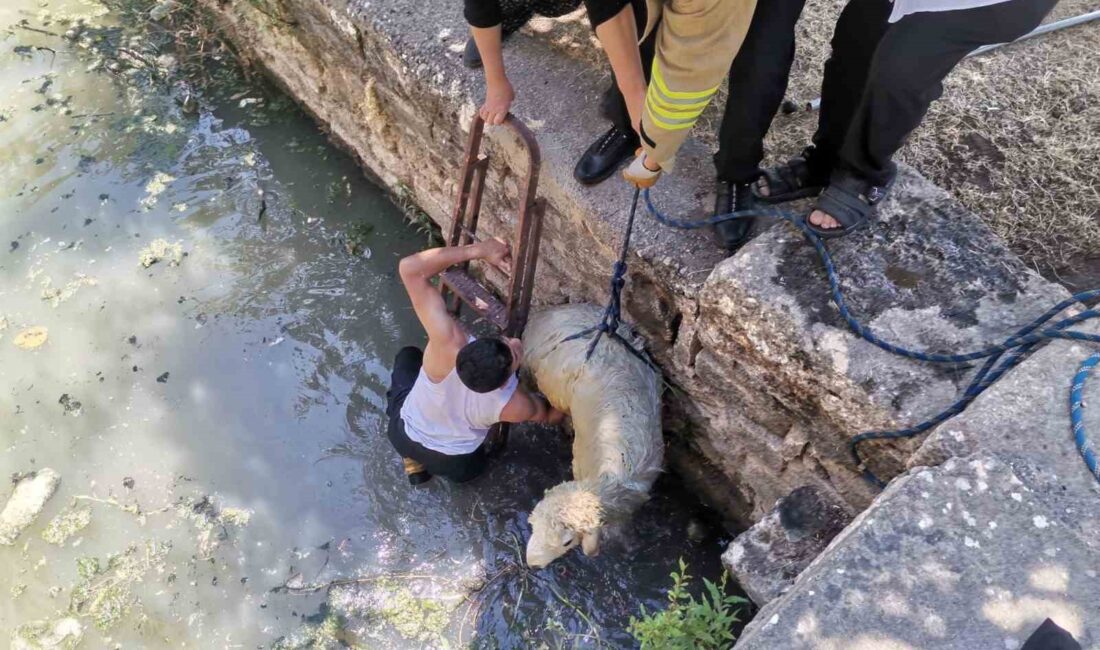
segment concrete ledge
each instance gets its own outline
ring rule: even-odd
[[[1044,499],[1005,463],[988,455],[951,460],[936,468],[916,468],[895,482],[802,573],[793,589],[764,607],[746,629],[736,646],[737,650],[810,649],[883,650],[981,648],[1015,650],[1048,616],[1089,649],[1100,642],[1100,584],[1097,580],[1098,539],[1053,513]]]
[[[635,233],[625,308],[676,389],[666,397],[671,461],[722,512],[741,525],[762,517],[778,499],[801,485],[814,485],[853,513],[867,506],[874,494],[850,466],[843,442],[865,428],[909,423],[947,404],[966,378],[887,355],[855,339],[837,318],[813,254],[785,224],[772,227],[728,261],[704,232],[683,233],[661,227],[643,215]],[[409,188],[418,204],[442,225],[448,222],[467,124],[482,93],[480,73],[461,68],[460,55],[466,32],[459,4],[448,0],[259,0],[202,0],[219,18],[236,44],[313,113],[325,128],[387,186]],[[922,348],[944,349],[999,338],[1064,294],[1022,267],[979,221],[913,171],[906,169],[877,226],[832,247],[856,312],[890,338]],[[596,110],[606,73],[534,36],[519,33],[506,47],[509,70],[520,94],[513,110],[538,134],[544,157],[540,194],[549,202],[535,299],[543,303],[605,300],[607,279],[626,217],[630,189],[614,179],[594,188],[582,188],[570,176],[575,159],[606,126]],[[521,149],[506,132],[490,131],[486,145],[492,160],[482,222],[488,232],[509,232],[524,163]],[[713,173],[707,151],[689,141],[674,173],[654,193],[663,210],[683,216],[704,214]],[[911,450],[905,443],[872,450],[876,470],[886,475],[901,471]]]

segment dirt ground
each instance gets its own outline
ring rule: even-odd
[[[1100,76],[1095,55],[1100,49],[1099,21],[1040,37],[964,61],[947,80],[944,94],[898,156],[954,195],[989,224],[1028,263],[1047,276],[1078,290],[1100,283]],[[829,53],[832,28],[845,0],[816,0],[808,3],[798,27],[797,52],[787,97],[801,104],[819,96],[822,66]],[[571,54],[606,66],[581,11],[555,21],[535,20],[530,28]],[[777,117],[767,141],[769,161],[780,161],[798,153],[809,140],[816,125],[816,113],[802,111]],[[716,133],[726,95],[723,91],[695,128],[695,136],[716,146]],[[1100,7],[1099,0],[1063,0],[1047,21],[1085,14]]]

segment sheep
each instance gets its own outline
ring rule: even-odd
[[[659,374],[617,342],[604,337],[589,360],[584,360],[590,337],[567,341],[562,340],[598,322],[603,310],[589,303],[547,308],[532,315],[523,336],[526,370],[553,406],[571,415],[575,436],[573,447],[573,479],[549,489],[530,514],[531,536],[526,548],[526,559],[529,566],[540,569],[578,545],[589,557],[598,553],[600,532],[606,525],[624,522],[648,497],[648,492],[661,470],[663,458]],[[623,325],[619,331],[628,340],[632,340],[630,331]]]

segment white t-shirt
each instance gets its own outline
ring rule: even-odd
[[[893,0],[893,9],[889,19],[890,24],[896,22],[907,15],[920,12],[940,12],[976,8],[1005,2],[1008,0]]]
[[[432,382],[422,368],[401,409],[400,416],[404,422],[406,436],[431,450],[450,455],[460,455],[474,452],[483,442],[490,427],[500,421],[500,414],[518,388],[518,379],[514,373],[503,387],[487,393],[476,393],[463,384],[454,369],[439,383]]]

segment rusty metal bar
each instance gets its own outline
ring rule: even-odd
[[[461,246],[479,241],[476,235],[476,230],[479,219],[485,180],[488,164],[488,158],[480,155],[474,150],[475,161],[469,165],[469,172],[464,170],[463,179],[464,184],[469,182],[463,195],[467,203],[461,209],[461,220],[455,220],[452,224],[452,229],[449,246]],[[448,308],[456,318],[460,313],[463,292],[455,290],[452,294]],[[465,262],[459,267],[463,273],[468,273],[470,262]],[[460,213],[456,205],[456,214]],[[480,140],[480,133],[477,134],[478,140]]]
[[[520,195],[519,211],[513,250],[513,270],[507,304],[509,322],[505,335],[520,337],[527,320],[532,292],[531,284],[533,279],[541,230],[542,211],[536,201],[537,186],[541,167],[541,152],[536,138],[527,126],[510,114],[506,120],[526,146],[529,162],[528,169]]]
[[[493,295],[481,287],[475,288],[476,282],[472,278],[468,281],[461,276],[468,276],[468,263],[441,275],[443,292],[450,294],[449,307],[456,316],[464,302],[509,336],[520,336],[527,321],[532,296],[542,218],[546,204],[536,199],[541,162],[540,150],[535,135],[520,121],[510,114],[503,123],[515,132],[528,151],[528,169],[521,189],[517,220],[512,241],[513,265],[504,304],[499,307],[486,299]],[[477,228],[489,161],[488,157],[479,153],[484,130],[484,121],[477,115],[471,125],[462,171],[460,176],[448,245],[457,246],[478,241]],[[502,312],[505,316],[504,323],[499,322]]]

